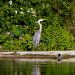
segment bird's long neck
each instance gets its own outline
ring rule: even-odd
[[[40,27],[39,31],[40,30],[41,33],[42,29],[42,25],[43,24],[39,23]]]

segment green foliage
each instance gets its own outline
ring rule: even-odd
[[[73,44],[73,37],[67,30],[62,28],[58,26],[59,27],[54,26],[50,26],[44,31],[46,31],[43,37],[44,38],[46,38],[42,40],[45,41],[45,44],[47,47],[46,46],[47,50],[66,50],[72,48]]]
[[[75,1],[65,0],[16,0],[12,0],[12,4],[10,6],[9,0],[4,1],[5,0],[3,0],[1,1],[0,2],[0,28],[1,26],[0,31],[0,48],[1,46],[0,50],[4,49],[5,50],[22,50],[26,51],[33,50],[45,50],[43,51],[50,50],[60,50],[73,49],[75,48],[74,46],[75,42],[74,44],[74,38],[68,29],[69,26],[71,26],[73,19],[74,18],[72,12],[73,14],[74,7],[73,9],[74,5],[73,2]],[[33,44],[32,39],[34,34],[39,27],[36,23],[37,20],[41,18],[45,18],[48,20],[44,22],[42,22],[43,26],[42,34],[40,35],[42,35],[40,43],[40,46],[35,49],[33,48]]]

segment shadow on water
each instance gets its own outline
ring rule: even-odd
[[[75,62],[62,62],[62,60],[60,64],[57,60],[44,61],[40,62],[42,61],[38,61],[34,60],[36,61],[31,61],[33,59],[30,60],[29,58],[30,61],[27,60],[28,61],[25,60],[24,62],[24,58],[22,62],[22,59],[0,59],[0,75],[75,75]]]

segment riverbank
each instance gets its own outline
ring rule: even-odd
[[[24,51],[20,52],[22,51],[12,52],[0,52],[0,58],[41,58],[46,59],[44,58],[49,59],[51,59],[49,58],[55,59],[58,54],[61,54],[65,60],[65,58],[74,58],[75,56],[75,51],[74,50],[72,51]]]

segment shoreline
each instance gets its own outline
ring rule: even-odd
[[[39,58],[42,59],[40,58],[45,59],[56,59],[56,56],[60,53],[63,57],[63,59],[70,58],[74,58],[75,56],[75,51],[73,50],[69,51],[24,51],[10,52],[0,52],[0,58],[32,58],[30,59],[37,58],[35,59]]]

